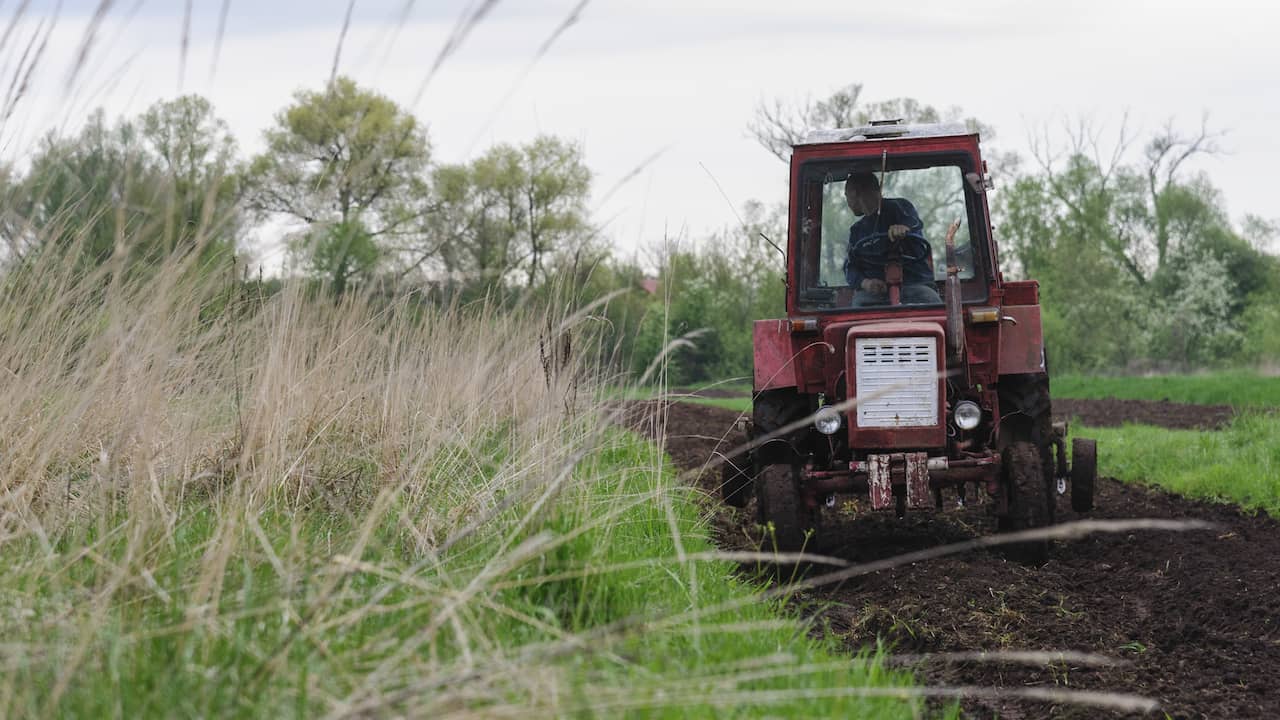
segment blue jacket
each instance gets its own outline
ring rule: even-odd
[[[847,282],[851,287],[860,288],[864,278],[885,280],[885,268],[888,258],[888,228],[899,223],[908,227],[908,235],[900,244],[904,284],[934,283],[934,274],[929,265],[932,250],[923,233],[923,225],[915,208],[908,200],[900,198],[882,198],[880,212],[865,215],[852,225],[850,229],[847,258],[844,267]]]

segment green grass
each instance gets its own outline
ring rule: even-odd
[[[1225,371],[1205,374],[1128,377],[1065,375],[1054,376],[1052,382],[1054,397],[1089,399],[1111,398],[1173,401],[1187,403],[1232,405],[1238,407],[1280,406],[1280,376],[1268,376],[1246,371]]]
[[[1249,509],[1263,510],[1280,519],[1280,415],[1260,413],[1246,413],[1237,417],[1229,427],[1219,431],[1172,430],[1144,425],[1128,425],[1118,428],[1097,428],[1072,426],[1072,434],[1098,439],[1100,473],[1125,481],[1154,485],[1189,497],[1235,503]]]
[[[735,564],[715,559],[680,561],[680,557],[713,551],[691,490],[676,485],[671,467],[652,445],[619,431],[579,466],[578,479],[539,514],[518,504],[475,537],[425,566],[402,521],[408,507],[390,507],[358,562],[342,559],[361,529],[342,513],[312,512],[300,518],[283,511],[263,511],[242,531],[249,540],[219,573],[209,574],[214,541],[237,516],[211,499],[192,503],[169,538],[158,535],[146,562],[152,578],[125,589],[107,587],[135,543],[104,528],[125,526],[89,522],[53,539],[52,553],[37,538],[7,545],[0,580],[5,636],[0,661],[16,687],[38,688],[0,713],[8,716],[125,717],[182,716],[305,717],[332,711],[334,698],[359,698],[363,682],[378,687],[404,668],[436,667],[442,685],[425,693],[482,685],[476,700],[460,694],[454,709],[491,707],[496,696],[539,715],[674,717],[783,716],[912,717],[923,708],[919,701],[857,697],[858,688],[910,687],[910,675],[886,670],[874,651],[852,658],[815,639],[775,601],[758,601],[759,588],[738,578]],[[506,541],[540,548],[486,580],[463,607],[464,622],[440,624],[441,608],[473,587]],[[56,620],[108,589],[117,594],[89,623],[71,626]],[[423,707],[405,700],[378,706],[385,715]],[[566,697],[539,697],[542,687],[571,687]],[[221,584],[211,607],[200,589],[209,581]],[[73,683],[59,685],[68,662],[79,666]],[[459,480],[483,486],[482,476]]]
[[[1233,503],[1280,517],[1280,416],[1267,411],[1280,405],[1280,378],[1246,371],[1225,371],[1205,374],[1137,377],[1059,376],[1052,380],[1054,397],[1092,399],[1111,398],[1172,401],[1199,404],[1231,405],[1243,411],[1228,427],[1218,431],[1173,430],[1143,425],[1128,425],[1118,428],[1090,428],[1073,426],[1074,433],[1099,439],[1100,471],[1126,481],[1155,485],[1186,496]]]
[[[754,390],[751,382],[744,381],[738,378],[733,378],[728,380],[690,384],[688,387],[682,386],[677,390],[696,392],[702,390],[711,390],[736,393],[736,394],[750,396]]]
[[[720,398],[682,398],[682,401],[711,406],[724,408],[750,415],[752,408],[752,399],[749,393],[746,397]]]
[[[730,381],[697,384],[686,387],[666,389],[665,396],[672,400],[725,408],[740,412],[751,413],[753,388],[750,383]],[[655,387],[628,386],[615,388],[608,393],[608,397],[613,399],[644,400],[653,399],[664,394],[662,389]],[[691,395],[702,390],[715,390],[736,393],[737,397],[692,397]]]

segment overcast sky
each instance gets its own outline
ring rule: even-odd
[[[999,0],[862,2],[826,0],[593,0],[526,75],[531,60],[580,0],[436,0],[356,0],[338,70],[410,107],[428,124],[437,159],[460,162],[495,142],[522,142],[541,132],[580,141],[601,195],[658,152],[660,156],[597,208],[597,218],[621,247],[631,248],[683,230],[694,235],[733,222],[733,211],[707,174],[713,174],[735,206],[752,199],[785,201],[785,166],[747,137],[746,126],[761,99],[821,97],[850,82],[864,83],[864,101],[909,96],[936,106],[957,106],[996,129],[995,146],[1028,155],[1027,135],[1044,126],[1059,140],[1062,120],[1089,117],[1112,138],[1127,110],[1131,133],[1149,133],[1170,120],[1193,132],[1207,111],[1211,127],[1227,131],[1224,154],[1197,162],[1223,191],[1230,213],[1279,217],[1272,186],[1280,156],[1277,30],[1280,11],[1265,2],[1020,2]],[[246,156],[260,149],[262,132],[295,89],[322,86],[331,72],[349,0],[230,0],[222,45],[214,59],[223,0],[194,0],[188,53],[182,63],[184,0],[109,2],[80,74],[67,86],[100,0],[65,0],[30,91],[0,129],[0,154],[19,159],[50,128],[72,129],[93,106],[129,115],[179,91],[205,94],[231,126]],[[54,21],[56,1],[31,1],[0,53],[6,84],[37,26]],[[464,12],[492,2],[492,10],[423,87],[431,68]],[[4,25],[23,2],[0,2]]]

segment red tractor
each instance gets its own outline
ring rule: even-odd
[[[1053,424],[1037,282],[1003,279],[986,199],[990,184],[977,135],[958,125],[909,125],[893,120],[860,128],[819,132],[796,145],[792,156],[787,265],[786,318],[754,323],[754,407],[748,435],[757,443],[747,458],[726,465],[723,490],[726,501],[742,508],[754,490],[760,516],[779,551],[794,552],[812,546],[823,507],[832,507],[837,493],[867,494],[871,508],[898,512],[943,507],[944,491],[961,504],[983,492],[1001,530],[1031,529],[1054,523],[1057,497],[1068,490],[1076,512],[1092,509],[1097,449],[1092,440],[1074,439],[1068,468],[1064,426]],[[1048,543],[1033,543],[1019,548],[1032,559],[1043,559]]]

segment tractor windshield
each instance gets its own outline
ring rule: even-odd
[[[966,182],[965,171],[959,164],[892,168],[882,173],[879,167],[863,167],[849,164],[817,163],[805,167],[799,238],[799,302],[801,309],[874,308],[882,309],[891,305],[889,285],[898,276],[900,306],[942,305],[941,291],[946,275],[946,237],[951,224],[958,223],[954,239],[963,295],[967,300],[986,293],[981,282],[973,282],[979,273],[970,227],[970,197],[974,196],[976,179]]]

